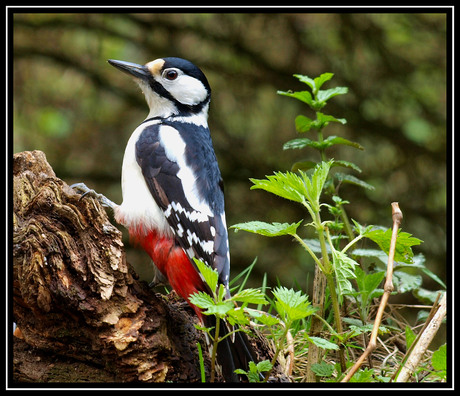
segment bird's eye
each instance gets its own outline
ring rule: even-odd
[[[164,77],[169,80],[175,80],[178,76],[178,72],[175,70],[166,70],[164,74]]]

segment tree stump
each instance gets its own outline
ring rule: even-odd
[[[120,231],[111,224],[105,211],[97,201],[87,196],[83,198],[57,177],[41,151],[15,153],[13,161],[13,318],[22,333],[22,339],[13,336],[13,382],[77,382],[81,381],[100,382],[193,382],[201,380],[196,342],[205,345],[202,336],[193,326],[198,319],[182,301],[176,301],[173,294],[166,296],[153,293],[144,282],[140,282],[126,260]]]

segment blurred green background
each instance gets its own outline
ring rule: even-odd
[[[116,202],[121,203],[120,171],[125,145],[131,133],[147,114],[147,106],[139,89],[127,76],[108,65],[107,58],[143,63],[160,57],[177,56],[191,60],[204,71],[213,89],[209,123],[217,155],[225,183],[227,225],[253,220],[295,222],[307,216],[302,208],[262,191],[250,191],[250,177],[262,178],[276,170],[287,171],[294,162],[307,159],[319,160],[317,153],[310,149],[282,151],[282,144],[297,136],[293,120],[297,114],[313,115],[301,102],[275,94],[279,90],[303,90],[307,87],[292,76],[297,73],[315,77],[327,71],[336,75],[324,88],[347,85],[349,93],[331,100],[324,112],[348,120],[347,125],[329,125],[324,136],[338,135],[360,143],[366,151],[336,145],[328,153],[329,157],[355,162],[363,171],[359,177],[376,187],[372,192],[351,185],[341,188],[341,197],[349,200],[348,215],[362,224],[391,225],[391,202],[398,201],[404,214],[403,230],[425,241],[413,251],[426,255],[428,268],[442,279],[446,279],[446,244],[447,148],[446,129],[447,67],[451,62],[447,50],[449,23],[444,13],[422,14],[375,13],[229,14],[160,13],[138,14],[67,14],[17,13],[13,15],[13,152],[38,149],[44,151],[56,174],[69,184],[81,181]],[[308,290],[313,264],[300,247],[288,237],[271,239],[247,233],[230,231],[232,278],[258,257],[250,281],[250,286],[259,286],[264,273],[268,273],[270,284],[280,281],[286,287],[297,285]],[[148,255],[130,247],[127,259],[143,272],[149,263]],[[440,287],[427,278],[423,286],[436,290]]]

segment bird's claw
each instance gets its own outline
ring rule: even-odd
[[[70,187],[76,191],[77,192],[82,194],[80,198],[81,199],[87,195],[94,198],[95,199],[104,207],[113,209],[118,205],[103,195],[88,187],[83,183],[76,183],[70,186]]]

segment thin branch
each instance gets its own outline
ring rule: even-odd
[[[393,272],[393,267],[396,243],[398,231],[400,225],[402,221],[402,213],[397,202],[392,202],[392,206],[393,228],[388,260],[386,280],[384,286],[384,291],[375,320],[369,343],[365,351],[364,352],[345,377],[341,382],[349,382],[349,381],[360,367],[364,361],[375,349],[377,345],[377,339],[379,327],[381,323],[384,311],[388,301],[389,297],[394,289],[392,280]]]

